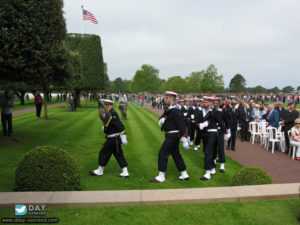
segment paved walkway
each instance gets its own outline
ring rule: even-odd
[[[27,109],[22,109],[13,111],[13,116],[26,113],[31,112],[35,112],[36,110],[36,108],[25,108]],[[48,109],[51,108],[63,105],[66,103],[62,102],[64,103],[60,103],[52,104],[47,106]],[[43,111],[43,108],[42,109]]]
[[[278,151],[275,151],[273,155],[270,150],[267,151],[257,143],[253,144],[246,142],[241,142],[239,137],[237,137],[236,146],[236,151],[231,151],[225,150],[225,154],[245,166],[254,166],[260,168],[264,170],[271,176],[275,183],[287,183],[300,182],[300,161],[294,160],[289,156]],[[150,104],[148,104],[147,108],[158,115],[161,115],[163,111],[156,108],[154,110]],[[225,146],[226,149],[226,143]]]

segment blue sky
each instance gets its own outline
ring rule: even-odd
[[[82,21],[81,4],[87,10],[93,13],[100,24],[96,25],[88,21],[83,21],[84,33],[101,35],[104,59],[107,64],[110,80],[120,77],[124,79],[132,79],[136,71],[144,64],[150,64],[160,70],[160,78],[166,79],[171,76],[179,75],[184,77],[193,72],[205,69],[208,65],[213,64],[218,68],[218,72],[224,76],[225,86],[227,86],[234,75],[240,73],[246,78],[247,86],[261,85],[268,88],[276,86],[281,88],[287,85],[300,86],[300,74],[298,66],[300,62],[300,0],[255,0],[249,1],[225,0],[214,0],[210,1],[198,0],[87,0],[64,0],[64,9],[68,32],[81,33],[81,25]]]

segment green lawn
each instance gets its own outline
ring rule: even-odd
[[[15,108],[14,106],[13,111],[23,109],[31,108],[35,108],[35,104],[33,99],[29,99],[31,100],[26,101],[28,100],[25,100],[24,105],[20,105],[20,100],[15,100]],[[47,102],[48,105],[59,103],[64,102],[62,101],[56,101],[56,99],[54,99],[50,102]]]
[[[208,225],[293,225],[300,225],[297,221],[300,216],[300,199],[290,199],[288,200],[278,200],[268,201],[246,202],[222,203],[198,204],[164,205],[130,206],[116,207],[46,207],[46,217],[59,219],[59,224],[75,225],[88,224],[113,224],[125,224],[132,225],[136,224],[163,225],[186,224],[191,225],[195,224]],[[14,219],[14,205],[9,209],[0,209],[0,217],[5,218],[9,217]]]
[[[17,164],[25,153],[36,146],[43,145],[54,145],[63,148],[73,156],[77,163],[80,171],[81,179],[81,190],[115,190],[138,189],[184,188],[226,186],[230,185],[231,179],[234,172],[243,167],[237,162],[227,158],[226,171],[224,174],[218,173],[209,181],[199,181],[204,172],[203,163],[203,151],[194,152],[191,148],[188,152],[181,147],[181,152],[187,166],[187,170],[190,176],[190,181],[184,182],[175,180],[180,174],[176,167],[172,158],[169,158],[168,169],[165,183],[150,183],[148,179],[158,174],[157,167],[158,152],[164,139],[164,135],[157,124],[158,116],[134,103],[129,103],[128,114],[128,120],[123,121],[127,132],[128,146],[123,146],[124,153],[129,165],[128,169],[130,174],[130,179],[123,179],[115,176],[122,171],[113,156],[104,171],[104,176],[100,177],[93,177],[88,175],[88,171],[98,167],[98,153],[105,139],[104,134],[101,129],[102,123],[99,118],[96,103],[88,103],[79,108],[77,112],[69,113],[64,111],[64,106],[57,107],[49,109],[49,121],[41,120],[36,120],[35,116],[31,114],[24,114],[13,117],[13,125],[14,133],[11,138],[0,136],[0,191],[14,191],[15,172]],[[113,107],[118,111],[117,104]]]

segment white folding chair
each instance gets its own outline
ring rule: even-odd
[[[258,136],[258,137],[260,136],[258,130],[258,123],[256,122],[250,122],[249,125],[249,132],[251,133],[250,142],[252,142],[253,145],[255,141],[255,137]]]
[[[268,137],[269,133],[268,135],[267,128],[267,123],[263,122],[264,123],[259,123],[258,127],[258,131],[260,136],[260,144],[262,147],[263,145],[265,149],[266,146],[267,141],[266,143],[266,141]]]
[[[300,148],[300,143],[292,140],[292,136],[291,138],[292,134],[290,133],[292,133],[290,129],[288,132],[288,134],[290,143],[289,152],[289,156],[291,152],[292,149],[292,158],[294,161],[295,155],[295,154],[298,148]]]
[[[267,146],[267,150],[266,148],[267,152],[269,147],[270,141],[272,144],[272,154],[274,153],[275,143],[280,143],[279,137],[278,136],[278,132],[277,128],[273,127],[270,127],[269,130],[269,136]]]

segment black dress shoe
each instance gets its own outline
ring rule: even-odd
[[[160,181],[155,178],[151,178],[150,181],[150,182],[155,183],[160,183]]]
[[[235,147],[234,147],[230,149],[233,151],[235,151]]]
[[[92,170],[88,172],[90,173],[89,174],[92,176],[101,176],[103,175],[99,175],[93,172],[95,171]]]
[[[230,150],[230,146],[227,146],[227,150]]]
[[[119,174],[115,176],[118,176],[116,177],[129,178],[129,174],[128,176],[123,176]]]
[[[206,177],[204,176],[199,179],[201,180],[210,180]]]
[[[189,177],[185,178],[181,179],[183,178],[178,177],[178,178],[175,179],[178,180],[182,180],[180,181],[189,180]]]
[[[218,170],[223,173],[226,171],[223,169]]]

